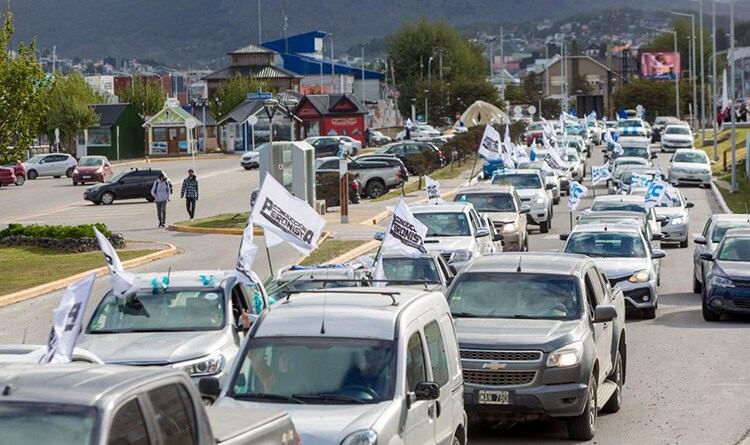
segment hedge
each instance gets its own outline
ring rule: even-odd
[[[57,225],[25,225],[14,223],[9,225],[6,229],[0,231],[0,239],[12,236],[18,235],[35,238],[66,239],[89,238],[94,238],[95,236],[93,228],[96,227],[102,234],[108,238],[112,236],[112,232],[102,223],[79,225],[75,226]]]

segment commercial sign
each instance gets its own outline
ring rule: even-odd
[[[680,54],[673,52],[645,52],[641,54],[641,69],[640,73],[642,77],[649,79],[664,80],[673,80],[680,75]]]

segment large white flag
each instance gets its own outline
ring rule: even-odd
[[[94,227],[95,236],[103,253],[111,275],[111,280],[112,292],[117,296],[122,297],[136,289],[136,283],[137,279],[136,275],[125,271],[119,258],[115,250],[107,238]]]
[[[544,159],[551,169],[558,171],[565,171],[570,167],[568,163],[562,159],[557,149],[550,146],[549,141],[548,142],[545,137],[545,148],[547,149],[547,153]]]
[[[600,166],[591,166],[592,176],[592,185],[596,185],[602,182],[604,182],[611,178],[612,175],[609,169],[609,164],[607,161],[604,165]]]
[[[440,183],[427,176],[426,175],[425,180],[426,187],[425,188],[427,194],[428,204],[439,204],[443,202],[440,191]]]
[[[243,232],[243,236],[241,242],[237,260],[236,269],[250,277],[252,273],[251,268],[257,253],[258,247],[254,244],[253,239],[254,238],[252,217],[248,217],[248,222]]]
[[[264,228],[265,244],[270,247],[277,245],[285,241],[304,254],[309,254],[315,247],[326,223],[325,219],[321,216],[305,201],[294,196],[288,191],[270,175],[266,175],[251,214],[254,224]]]
[[[479,154],[488,159],[493,160],[500,159],[500,151],[501,139],[500,135],[491,125],[487,124],[480,143]]]
[[[576,210],[582,198],[585,196],[588,189],[576,181],[572,181],[569,186],[569,190],[568,209],[572,211]]]
[[[53,312],[53,325],[48,340],[46,351],[40,359],[38,363],[65,363],[70,362],[78,336],[81,332],[83,316],[96,278],[96,273],[91,273],[80,280],[70,285],[65,291],[58,306]]]
[[[398,203],[394,209],[390,224],[385,234],[382,244],[382,250],[393,252],[398,252],[407,255],[415,255],[426,252],[424,245],[424,239],[428,231],[427,227],[416,218],[412,213],[404,200],[400,199]]]
[[[651,182],[644,198],[645,200],[646,207],[656,207],[670,199],[667,193],[667,184],[660,180],[655,180]]]
[[[506,168],[515,168],[515,163],[513,159],[513,148],[512,143],[510,137],[509,129],[509,125],[506,125],[502,148],[502,156],[503,166]]]

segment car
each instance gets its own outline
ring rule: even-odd
[[[223,388],[215,405],[242,413],[243,409],[272,406],[290,414],[303,444],[400,444],[421,445],[441,443],[467,444],[467,420],[463,404],[463,383],[453,323],[445,295],[435,290],[383,287],[377,288],[343,288],[295,293],[282,304],[276,304],[266,311],[252,327],[227,384]]]
[[[636,175],[648,177],[652,180],[658,179],[663,180],[665,179],[666,175],[660,167],[656,167],[635,165],[628,165],[623,168],[620,176],[618,192],[624,194],[630,194],[632,187],[643,187],[645,184],[633,184],[633,181]]]
[[[242,154],[240,158],[240,166],[246,170],[250,170],[254,168],[259,168],[260,164],[260,151],[259,150],[255,151],[247,151]]]
[[[16,177],[13,168],[5,167],[0,167],[0,187],[4,186],[8,186],[16,183]]]
[[[527,146],[531,146],[536,141],[541,141],[544,133],[544,128],[542,122],[532,122],[527,126],[523,136],[525,142]]]
[[[661,135],[661,152],[672,151],[679,149],[688,149],[693,148],[693,135],[689,125],[680,123],[669,123],[664,129]]]
[[[316,199],[324,201],[327,207],[340,206],[340,178],[338,170],[334,171],[316,171],[315,174]],[[362,187],[356,174],[349,174],[349,202],[355,204],[360,202],[360,191]],[[259,190],[258,188],[251,193],[251,204],[253,206]]]
[[[384,285],[389,286],[405,287],[437,290],[447,295],[447,290],[454,277],[453,267],[449,265],[442,255],[436,252],[430,252],[414,255],[406,255],[396,252],[382,251],[380,261],[382,260]],[[377,281],[373,281],[373,285],[377,285]]]
[[[366,156],[350,160],[347,163],[348,172],[356,177],[362,188],[364,195],[374,199],[403,184],[408,176],[404,165],[398,158],[371,158]],[[316,159],[315,168],[316,172],[339,172],[339,163],[340,159],[336,157],[324,157]]]
[[[720,321],[722,313],[746,315],[750,313],[750,229],[746,228],[729,229],[722,238],[714,253],[708,252],[701,253],[701,259],[709,264],[704,294],[702,298],[702,314],[705,321]]]
[[[313,136],[305,139],[305,142],[307,142],[315,148],[315,157],[332,156],[337,156],[342,143],[345,142],[350,145],[350,151],[345,154],[352,156],[356,156],[361,149],[361,142],[347,136]]]
[[[410,173],[416,175],[428,173],[435,169],[446,165],[447,162],[442,152],[432,144],[427,142],[409,141],[404,141],[388,144],[378,149],[374,154],[381,155],[391,155],[396,157],[402,161]]]
[[[641,146],[629,145],[622,145],[622,152],[619,154],[613,152],[611,155],[605,155],[605,159],[610,159],[615,160],[621,157],[637,157],[646,160],[650,166],[653,165],[652,160],[657,159],[657,155],[651,152],[650,148]]]
[[[15,176],[15,186],[21,186],[25,183],[27,176],[26,170],[23,163],[20,161],[14,164],[7,164],[0,166],[1,167],[8,168],[12,169]]]
[[[650,208],[645,205],[644,197],[640,196],[620,195],[607,195],[605,196],[598,196],[594,198],[592,205],[587,211],[593,212],[602,211],[633,211],[643,214],[647,219],[652,234],[658,234],[661,238],[661,223],[667,219],[665,217],[657,216],[653,208]]]
[[[590,156],[591,151],[585,141],[581,136],[571,135],[570,134],[565,136],[561,136],[557,139],[557,143],[567,149],[575,149],[579,154],[583,158],[591,157]]]
[[[75,158],[66,153],[49,153],[32,156],[30,159],[23,163],[26,170],[28,179],[33,180],[45,176],[50,176],[57,178],[64,176],[71,178],[76,167],[77,163]]]
[[[688,201],[680,191],[673,187],[668,187],[667,190],[668,201],[663,202],[654,208],[657,217],[662,217],[666,218],[661,222],[662,243],[678,243],[680,248],[688,248],[688,231],[690,219],[690,209],[694,208],[694,203]]]
[[[277,272],[272,286],[269,290],[270,301],[278,301],[285,298],[293,293],[311,290],[346,287],[370,286],[370,280],[371,270],[359,262],[343,264],[331,264],[307,266],[293,265],[283,268]]]
[[[523,205],[528,205],[530,209],[527,215],[527,223],[534,225],[538,225],[541,233],[547,233],[551,227],[553,216],[553,209],[552,184],[545,184],[543,178],[538,170],[503,170],[505,171],[496,172],[491,181],[492,184],[501,185],[509,185],[514,187]]]
[[[630,118],[626,119],[623,119],[618,122],[618,132],[619,136],[639,136],[644,138],[648,137],[648,131],[645,126],[643,120],[639,118]]]
[[[693,293],[702,293],[706,282],[706,273],[709,269],[709,265],[706,260],[702,259],[701,255],[705,253],[715,253],[717,247],[723,237],[728,230],[735,228],[750,228],[750,214],[712,214],[708,219],[701,233],[694,236],[693,269]]]
[[[458,270],[470,259],[496,252],[494,241],[502,241],[502,235],[495,235],[495,240],[485,221],[479,215],[471,203],[446,203],[437,205],[423,205],[411,206],[411,210],[415,218],[427,227],[427,231],[424,241],[424,247],[429,252],[436,252],[442,255],[444,259]]]
[[[98,445],[113,444],[156,444],[179,443],[204,444],[265,444],[284,445],[297,442],[297,432],[289,416],[277,410],[251,410],[240,412],[204,406],[200,395],[183,372],[161,368],[79,364],[13,364],[0,367],[0,385],[7,390],[0,401],[0,443],[9,444],[31,443],[42,445],[85,443]]]
[[[88,188],[84,191],[83,198],[96,204],[111,205],[115,200],[134,199],[145,199],[150,202],[154,200],[151,191],[153,184],[163,172],[161,170],[153,169],[133,169],[128,171],[122,172],[112,177],[107,181]]]
[[[691,149],[677,149],[671,159],[668,171],[669,182],[674,185],[687,184],[697,184],[702,187],[708,188],[711,184],[712,178],[712,173],[711,164],[706,153],[701,150]]]
[[[366,131],[366,140],[368,146],[376,146],[378,147],[392,142],[391,138],[383,134],[381,131],[368,128]]]
[[[615,189],[619,188],[619,182],[624,171],[627,166],[644,166],[644,167],[649,165],[649,161],[645,159],[637,157],[626,157],[622,156],[617,158],[611,164],[612,174],[612,178],[609,184]]]
[[[526,214],[530,213],[530,207],[521,203],[520,199],[513,186],[487,185],[479,185],[459,189],[454,196],[454,202],[467,202],[472,204],[477,212],[484,216],[489,217],[496,231],[502,234],[503,251],[527,251],[529,246]]]
[[[566,422],[569,438],[578,441],[589,441],[595,436],[598,411],[617,412],[621,407],[626,371],[627,348],[625,330],[625,312],[622,292],[609,286],[603,274],[591,259],[582,255],[525,252],[494,255],[473,260],[456,276],[449,292],[448,301],[454,319],[461,357],[464,382],[464,405],[470,420],[510,423],[538,419],[558,419]]]
[[[662,237],[661,233],[656,234],[652,233],[651,227],[648,222],[648,216],[640,212],[624,211],[601,211],[597,212],[589,212],[581,214],[577,220],[577,225],[594,224],[629,224],[639,228],[645,239],[651,241],[660,241]]]
[[[657,290],[660,280],[660,259],[667,255],[664,251],[651,248],[650,241],[644,238],[642,230],[632,224],[608,224],[589,224],[576,226],[570,234],[561,234],[560,238],[566,242],[561,252],[580,254],[591,257],[606,277],[613,288],[619,288],[623,293],[628,311],[640,312],[645,319],[655,319],[658,306],[658,294]]]
[[[77,341],[77,346],[88,350],[109,364],[169,367],[184,370],[197,384],[199,377],[212,376],[222,380],[238,352],[242,327],[240,315],[245,311],[257,317],[266,306],[265,291],[260,283],[251,287],[233,271],[199,270],[140,274],[136,277],[140,287],[134,294],[121,298],[109,291],[102,297]]]
[[[79,159],[77,165],[72,174],[72,181],[74,186],[79,184],[83,185],[88,182],[104,182],[113,176],[113,171],[110,163],[106,156],[84,156]]]
[[[568,171],[572,179],[578,181],[582,181],[585,175],[585,161],[581,158],[579,154],[576,150],[568,149],[565,153],[563,160],[567,162],[570,166]]]
[[[604,127],[600,121],[590,120],[586,122],[589,130],[591,137],[592,142],[596,145],[600,145],[603,141],[603,137]]]
[[[669,116],[660,116],[655,118],[654,123],[652,127],[653,131],[652,136],[652,142],[659,142],[661,139],[661,133],[666,125],[673,122],[680,122],[677,118]]]
[[[410,129],[409,133],[411,139],[422,138],[439,138],[442,134],[432,126],[427,124],[420,123],[414,128]],[[402,130],[397,134],[395,139],[398,141],[405,140],[406,136],[406,130]]]
[[[17,363],[21,363],[38,364],[43,355],[47,352],[47,345],[21,344],[5,344],[0,346],[0,364]],[[94,354],[84,349],[75,347],[70,358],[72,363],[79,363],[105,364],[102,360]]]
[[[552,189],[553,205],[559,204],[561,197],[561,189],[559,176],[557,172],[551,168],[547,162],[543,160],[537,160],[535,161],[520,162],[516,167],[518,169],[538,170],[544,179],[545,185],[552,184]]]

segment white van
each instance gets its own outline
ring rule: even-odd
[[[450,311],[444,295],[438,291],[388,287],[384,288],[336,288],[290,294],[288,298],[266,310],[254,324],[217,402],[219,407],[246,408],[272,407],[290,413],[304,445],[399,444],[466,444],[467,420],[463,405],[463,383],[456,337]],[[201,383],[201,387],[216,386],[207,381]]]

